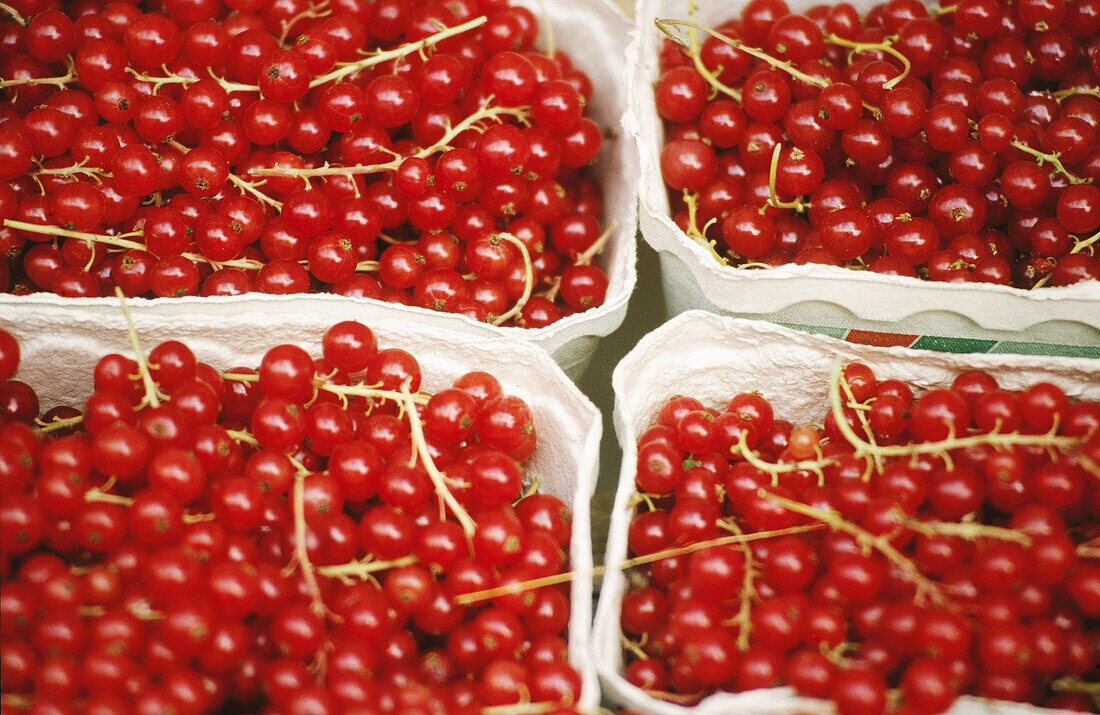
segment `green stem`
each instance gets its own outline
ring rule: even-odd
[[[1070,251],[1071,254],[1080,252],[1090,248],[1100,240],[1100,231],[1087,239],[1078,241]]]
[[[880,51],[887,53],[899,60],[903,66],[901,74],[883,83],[883,88],[888,90],[894,88],[910,74],[911,65],[907,57],[896,49],[887,41],[879,42],[860,42],[848,40],[828,32],[823,32],[825,42],[850,49],[855,52]]]
[[[1032,539],[1026,534],[1017,530],[974,522],[967,522],[961,523],[937,521],[923,521],[906,517],[903,521],[905,526],[913,531],[929,536],[950,536],[970,540],[982,538],[1010,541],[1021,544],[1026,547],[1031,545]]]
[[[945,440],[904,445],[873,445],[860,438],[849,425],[844,415],[840,389],[842,366],[839,357],[834,363],[829,393],[832,411],[838,427],[851,446],[855,448],[854,457],[891,457],[924,454],[944,455],[949,451],[987,445],[1001,449],[1016,446],[1041,446],[1065,450],[1077,447],[1084,443],[1084,438],[1056,436],[1056,427],[1046,434],[1035,435],[1008,433],[996,433],[978,434],[966,437],[951,437]]]
[[[1042,167],[1044,163],[1048,162],[1054,166],[1056,170],[1063,174],[1071,184],[1076,184],[1091,183],[1091,179],[1080,178],[1068,171],[1061,161],[1059,152],[1045,153],[1035,149],[1015,139],[1011,142],[1011,146],[1036,158],[1038,166]]]
[[[683,193],[683,197],[688,213],[688,228],[685,233],[690,238],[704,247],[723,265],[729,265],[729,260],[717,252],[715,241],[707,239],[704,233],[697,227],[698,196],[684,188]]]
[[[523,294],[509,310],[491,321],[493,325],[499,326],[518,315],[529,300],[534,287],[535,275],[531,258],[529,252],[523,242],[513,235],[506,232],[498,232],[491,235],[510,243],[520,251],[524,264],[525,281]]]
[[[0,3],[0,11],[6,12],[8,14],[19,24],[25,26],[27,23],[26,19],[13,7],[4,3]]]
[[[415,52],[421,52],[443,40],[477,28],[486,23],[488,19],[486,16],[480,16],[461,24],[446,29],[415,42],[405,44],[388,51],[377,52],[362,60],[346,64],[324,75],[314,78],[310,83],[310,88],[338,80],[368,68],[393,59],[399,59]]]
[[[369,556],[363,559],[342,564],[318,567],[316,573],[327,578],[337,578],[347,585],[353,584],[356,580],[367,580],[375,573],[397,567],[414,564],[418,561],[415,555],[410,555],[389,561],[379,561]]]
[[[141,347],[132,317],[124,295],[121,289],[116,287],[115,292],[120,302],[120,307],[127,325],[128,338],[134,351],[138,369],[145,391],[145,401],[154,408],[160,405],[159,392],[158,387],[152,377],[145,354]]]
[[[771,493],[762,488],[757,490],[757,496],[777,503],[788,510],[822,523],[837,531],[841,531],[851,536],[865,548],[878,551],[889,561],[902,570],[917,589],[915,598],[918,603],[927,598],[938,606],[944,606],[949,603],[936,583],[925,577],[911,560],[900,552],[884,536],[875,536],[861,527],[849,522],[834,512],[820,510],[797,501]]]

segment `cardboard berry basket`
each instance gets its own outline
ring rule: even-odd
[[[365,305],[355,318],[373,330],[380,347],[399,347],[413,354],[423,370],[422,391],[431,393],[449,386],[459,376],[474,369],[489,372],[499,380],[505,392],[522,398],[531,407],[538,441],[533,457],[525,463],[525,480],[538,479],[540,491],[560,497],[573,511],[569,566],[577,572],[571,586],[571,607],[568,637],[571,663],[581,675],[583,686],[578,708],[595,709],[600,697],[594,664],[588,651],[592,611],[592,560],[589,503],[596,484],[602,423],[599,412],[544,351],[512,336],[472,333],[455,321],[431,315],[419,321],[384,306]],[[20,342],[22,359],[16,378],[38,390],[42,412],[60,404],[80,408],[93,389],[92,371],[101,357],[112,352],[134,357],[123,313],[117,302],[76,312],[66,304],[44,305],[32,313],[0,310],[0,328],[9,332]],[[318,359],[321,355],[321,337],[339,319],[317,313],[310,301],[289,301],[279,305],[278,315],[257,304],[236,306],[230,316],[219,310],[198,311],[167,318],[152,311],[131,311],[139,341],[146,353],[164,340],[180,340],[193,350],[197,358],[222,371],[237,366],[258,367],[265,352],[278,344],[296,344]]]
[[[590,360],[599,339],[613,332],[621,323],[636,281],[637,185],[636,153],[621,127],[627,104],[627,91],[622,79],[625,63],[624,48],[628,41],[629,22],[611,0],[515,0],[514,4],[529,8],[540,20],[540,36],[535,46],[546,49],[552,36],[553,45],[569,55],[575,66],[585,71],[594,85],[593,99],[585,114],[598,124],[605,135],[594,173],[603,190],[604,212],[600,224],[604,230],[614,222],[618,226],[596,261],[608,275],[609,283],[605,304],[538,329],[493,328],[456,315],[449,315],[449,324],[472,335],[511,334],[545,349],[572,378],[578,378]],[[292,301],[307,304],[318,317],[333,322],[377,309],[381,302],[316,293],[275,296],[253,293],[229,298],[180,298],[132,299],[130,305],[135,314],[149,314],[163,318],[196,311],[220,314],[228,319],[245,310],[267,311],[277,319]],[[113,304],[113,299],[64,299],[47,292],[25,296],[0,295],[0,314],[29,315],[47,307],[64,306],[90,319],[97,309]],[[433,311],[386,304],[403,321],[419,321]]]
[[[1045,287],[1032,291],[991,284],[947,284],[823,265],[786,265],[765,269],[736,269],[721,265],[706,247],[688,237],[673,221],[659,163],[665,132],[655,104],[654,87],[659,77],[659,51],[664,37],[654,24],[656,18],[688,19],[690,0],[638,0],[635,35],[628,51],[627,79],[631,94],[627,128],[638,148],[641,171],[640,192],[640,227],[644,238],[659,254],[664,288],[670,315],[695,308],[788,324],[958,338],[975,338],[1028,344],[1025,351],[1052,354],[1074,354],[1062,346],[1100,346],[1100,282],[1088,281],[1065,287]],[[698,0],[695,21],[710,28],[738,14],[746,3]],[[810,0],[788,0],[792,12],[803,12],[815,4]],[[851,0],[861,13],[876,4],[871,0]]]
[[[619,609],[628,583],[620,566],[627,557],[627,531],[633,511],[638,437],[655,422],[657,410],[674,395],[688,395],[708,406],[722,408],[735,393],[758,391],[773,405],[777,419],[789,419],[797,425],[819,420],[829,404],[827,388],[834,360],[864,362],[880,379],[895,378],[908,382],[917,393],[926,388],[949,386],[955,375],[966,369],[981,369],[995,377],[1004,389],[1014,390],[1044,379],[1059,385],[1070,398],[1100,400],[1100,360],[972,354],[963,356],[901,348],[876,348],[803,333],[767,323],[719,316],[701,311],[685,311],[645,337],[614,369],[615,430],[624,452],[605,556],[606,566],[593,628],[593,649],[605,695],[611,700],[640,712],[664,715],[755,713],[760,714],[802,712],[835,713],[832,703],[797,696],[790,687],[754,690],[736,694],[719,691],[691,708],[657,699],[629,683],[624,676]],[[949,712],[957,714],[1016,714],[1054,712],[1050,709],[965,696],[958,699]]]

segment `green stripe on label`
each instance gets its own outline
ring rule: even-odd
[[[908,348],[919,349],[950,353],[980,353],[1070,357],[1100,359],[1100,347],[1017,341],[1000,341],[988,339],[967,338],[940,336],[919,336]],[[796,323],[778,323],[786,327],[806,333],[823,335],[842,340],[848,339],[849,329]]]
[[[990,353],[999,354],[1009,353],[1029,355],[1075,357],[1086,358],[1100,358],[1100,347],[1080,346],[1052,344],[1025,342],[1013,342],[1005,341],[999,343],[989,350]]]
[[[910,346],[913,348],[952,353],[983,353],[987,352],[996,345],[998,341],[966,338],[958,338],[931,336],[921,336]]]
[[[847,334],[847,329],[822,326],[788,323],[778,323],[785,327],[807,333],[824,335],[834,338],[843,340]]]

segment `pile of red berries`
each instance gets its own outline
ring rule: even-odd
[[[12,0],[0,25],[0,87],[6,100],[0,115],[0,291],[50,291],[68,297],[111,295],[116,285],[128,296],[235,295],[251,291],[278,294],[325,291],[461,313],[489,323],[540,327],[604,302],[609,280],[592,260],[602,247],[600,188],[586,169],[600,150],[603,134],[584,112],[593,90],[591,80],[561,52],[534,50],[539,21],[530,11],[503,0],[436,2],[341,0],[171,0],[166,3]]]
[[[94,371],[94,391],[80,410],[57,410],[40,421],[34,391],[14,379],[20,348],[10,334],[0,331],[0,662],[3,713],[157,713],[255,712],[298,714],[370,712],[473,713],[501,706],[568,713],[580,694],[581,678],[567,661],[568,585],[491,596],[478,592],[561,573],[567,564],[572,513],[558,497],[523,491],[524,467],[537,442],[529,407],[486,372],[469,372],[432,396],[420,391],[421,371],[415,357],[398,348],[378,349],[373,333],[360,323],[344,322],[324,334],[322,360],[285,344],[268,351],[257,369],[236,368],[220,374],[177,341],[164,342],[136,361],[115,353],[101,358]]]
[[[691,238],[709,247],[718,261],[748,267],[817,263],[937,281],[984,282],[1028,288],[1100,279],[1100,187],[1100,6],[1098,0],[963,0],[930,7],[918,0],[886,0],[861,17],[850,3],[819,4],[802,14],[792,14],[783,0],[749,0],[740,15],[710,29],[685,20],[657,20],[667,36],[660,59],[661,75],[655,90],[657,111],[666,122],[666,141],[660,161],[677,225]]]
[[[690,705],[714,691],[737,692],[789,684],[800,695],[833,700],[839,715],[942,713],[962,694],[1088,711],[1100,707],[1100,407],[1100,403],[1070,400],[1058,386],[1040,381],[1021,391],[1004,390],[990,374],[975,370],[960,373],[950,386],[918,395],[902,380],[879,380],[865,364],[836,369],[831,387],[832,408],[820,426],[795,426],[773,414],[772,404],[758,393],[739,393],[721,410],[682,395],[667,402],[638,442],[637,505],[627,536],[634,566],[620,610],[628,681],[654,697]]]

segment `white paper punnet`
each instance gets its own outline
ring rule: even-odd
[[[784,322],[917,334],[1070,344],[1100,345],[1100,281],[1087,281],[1064,287],[1046,287],[1031,291],[999,285],[938,283],[823,265],[788,265],[762,270],[736,269],[720,265],[707,249],[686,236],[671,219],[667,192],[658,163],[665,133],[655,106],[654,86],[659,77],[659,50],[663,36],[653,23],[656,18],[688,18],[690,0],[638,0],[635,35],[628,50],[627,81],[631,96],[626,126],[638,150],[640,171],[640,226],[644,239],[659,253],[664,290],[670,315],[694,308]],[[697,0],[696,21],[709,28],[739,14],[747,0]],[[814,0],[787,0],[792,12],[804,11],[815,4]],[[863,13],[876,4],[871,0],[850,0]]]
[[[599,339],[613,332],[625,317],[628,299],[636,283],[637,182],[636,152],[622,125],[627,106],[627,91],[623,78],[629,22],[609,0],[514,0],[514,4],[529,8],[539,19],[547,18],[552,26],[555,46],[569,55],[574,65],[587,73],[594,85],[593,101],[587,106],[587,114],[606,133],[594,173],[603,190],[604,212],[600,226],[609,226],[612,221],[620,224],[597,261],[609,277],[609,287],[604,305],[570,316],[542,329],[494,328],[451,313],[444,322],[456,330],[474,335],[511,334],[545,349],[572,378],[577,380],[590,360]],[[308,302],[316,314],[332,323],[367,311],[374,315],[381,305],[403,321],[422,321],[438,313],[429,310],[324,294],[302,294],[280,297],[256,293],[228,298],[183,298],[131,299],[130,306],[136,314],[148,312],[165,318],[198,311],[219,313],[228,321],[241,310],[267,310],[274,320],[281,315],[286,299]],[[0,295],[0,314],[25,315],[48,306],[64,306],[90,319],[95,313],[94,307],[113,306],[113,299],[68,299],[45,293],[26,296]],[[547,32],[543,28],[538,46],[546,47]]]
[[[1002,387],[1015,391],[1043,379],[1061,386],[1071,398],[1100,401],[1100,360],[981,354],[958,355],[898,348],[876,348],[793,331],[773,324],[719,316],[701,311],[686,311],[643,338],[616,368],[612,377],[615,396],[614,422],[623,457],[605,555],[606,570],[601,589],[593,631],[593,650],[606,697],[630,708],[660,715],[731,715],[739,713],[765,715],[796,712],[835,713],[826,701],[797,697],[791,688],[764,689],[738,694],[718,693],[689,708],[655,699],[624,680],[619,610],[627,582],[619,566],[627,557],[627,531],[633,511],[629,502],[635,491],[638,436],[655,423],[657,411],[671,396],[692,395],[709,407],[722,407],[737,393],[757,390],[772,403],[777,416],[797,423],[818,420],[827,412],[829,379],[835,358],[866,363],[881,379],[896,378],[910,383],[916,391],[949,385],[960,371],[979,368],[994,376]],[[960,698],[949,712],[958,715],[1021,715],[1056,711],[1024,705],[967,697]]]
[[[523,398],[532,409],[539,443],[525,470],[527,477],[539,476],[542,491],[559,497],[573,508],[570,565],[578,574],[571,584],[571,615],[568,638],[571,662],[583,676],[581,707],[593,709],[599,704],[599,687],[589,649],[592,605],[590,500],[596,484],[602,423],[599,412],[544,351],[514,337],[468,330],[457,323],[440,318],[427,322],[411,319],[402,313],[374,304],[360,306],[355,318],[373,330],[381,347],[399,347],[414,355],[423,369],[423,391],[433,392],[449,386],[456,377],[476,369],[494,374],[507,393]],[[22,359],[17,378],[37,389],[44,410],[63,404],[80,408],[92,391],[94,367],[101,356],[114,352],[133,357],[123,314],[116,300],[113,306],[75,311],[68,304],[44,305],[32,312],[0,311],[0,327],[20,340]],[[321,357],[321,337],[339,319],[315,312],[312,302],[285,300],[275,306],[237,305],[231,310],[178,311],[174,319],[149,311],[132,311],[137,334],[146,353],[163,340],[176,339],[188,345],[199,359],[222,371],[237,366],[257,367],[267,349],[286,342],[299,345],[316,357]]]

